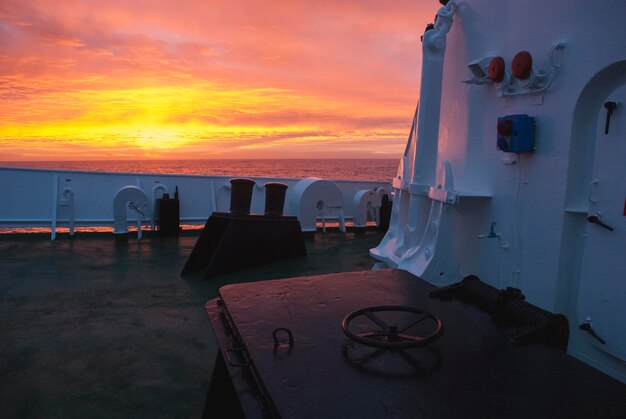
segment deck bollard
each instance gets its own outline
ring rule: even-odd
[[[275,182],[269,182],[264,185],[266,190],[265,203],[265,207],[264,212],[265,216],[282,216],[286,192],[288,187],[286,184]]]
[[[231,194],[230,213],[237,215],[246,215],[250,213],[250,209],[253,189],[255,182],[254,180],[245,178],[234,178],[229,181],[231,184]]]
[[[203,279],[279,261],[306,256],[307,252],[300,224],[296,216],[282,216],[287,187],[285,184],[269,182],[264,185],[266,189],[265,214],[249,214],[255,182],[249,179],[235,178],[231,180],[231,198],[230,213],[214,211],[209,217],[180,275],[201,271]]]

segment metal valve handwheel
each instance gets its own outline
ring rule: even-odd
[[[347,315],[342,322],[342,328],[345,334],[353,340],[364,345],[386,349],[404,349],[416,347],[430,343],[441,336],[444,329],[441,321],[431,313],[409,306],[375,306],[357,310]],[[407,313],[415,317],[402,326],[390,325],[377,314],[382,312]],[[351,327],[351,322],[356,319],[365,317],[370,320],[380,329],[361,332],[355,332]],[[420,330],[427,329],[425,336],[407,331],[423,322],[428,322],[428,325],[420,325]]]

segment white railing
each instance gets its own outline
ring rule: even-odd
[[[112,226],[114,221],[113,202],[117,192],[123,187],[130,186],[139,188],[153,201],[155,197],[154,191],[158,191],[156,197],[160,197],[166,189],[172,198],[174,190],[178,187],[180,202],[180,224],[202,224],[215,211],[228,211],[230,203],[230,176],[210,176],[74,171],[0,167],[0,228],[50,227],[53,234],[57,227],[104,226]],[[263,186],[266,182],[282,182],[289,186],[285,203],[285,214],[298,216],[297,209],[292,208],[290,193],[301,179],[253,177],[256,182],[252,196],[251,213],[263,213],[266,195]],[[343,198],[345,219],[352,219],[354,212],[352,201],[357,192],[369,189],[391,191],[390,182],[335,180]],[[153,202],[142,220],[145,226],[150,226]],[[129,211],[129,220],[133,219],[133,213]],[[159,185],[166,187],[155,189]]]

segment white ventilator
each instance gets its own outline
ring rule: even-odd
[[[330,219],[338,220],[341,232],[345,232],[344,209],[343,197],[340,189],[334,182],[317,178],[311,177],[301,180],[288,190],[287,194],[288,210],[288,214],[297,216],[303,232],[309,232],[316,231],[317,227],[317,220],[319,219],[325,228],[325,222]]]
[[[142,189],[132,185],[128,185],[120,189],[116,194],[113,201],[114,223],[114,234],[124,234],[128,233],[127,216],[127,209],[129,209],[136,215],[138,234],[138,238],[141,238],[141,228],[142,222],[149,210],[150,206],[148,197]]]

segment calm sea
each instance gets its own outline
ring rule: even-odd
[[[73,170],[148,173],[184,174],[239,176],[280,177],[289,178],[318,177],[330,179],[391,181],[396,174],[398,163],[398,159],[265,159],[257,160],[176,160],[90,161],[48,161],[26,162],[0,162],[0,166]]]

